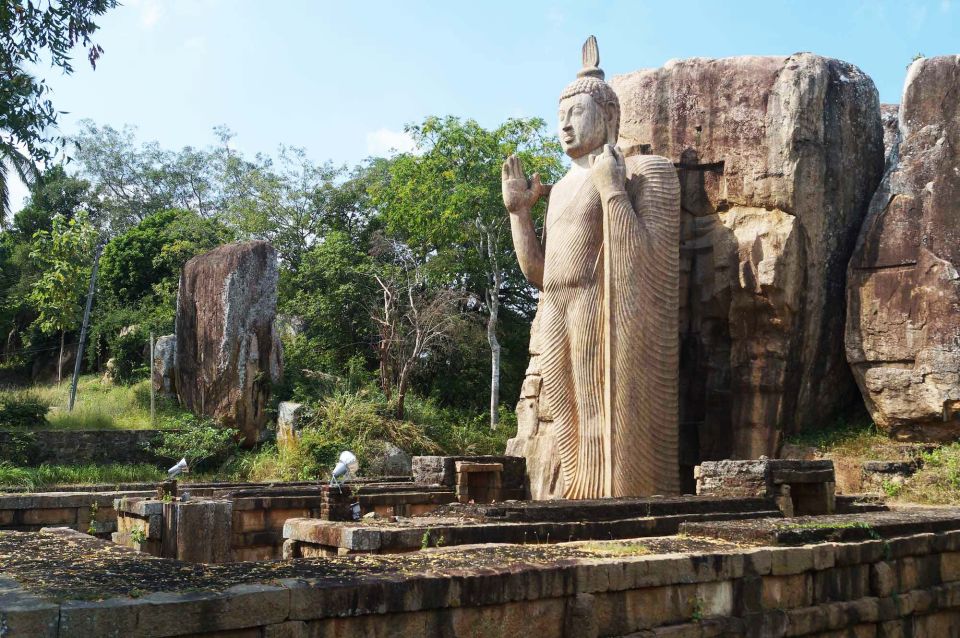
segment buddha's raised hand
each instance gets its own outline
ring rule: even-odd
[[[534,174],[532,179],[528,181],[523,171],[520,159],[515,155],[511,155],[504,162],[502,168],[502,192],[504,203],[508,211],[512,213],[517,213],[525,210],[529,211],[546,191],[546,187],[541,183],[539,174]]]

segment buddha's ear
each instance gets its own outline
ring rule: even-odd
[[[620,112],[619,105],[613,102],[609,102],[602,106],[606,131],[607,143],[614,144],[617,142],[619,134],[619,122]]]

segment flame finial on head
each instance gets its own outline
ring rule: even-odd
[[[599,67],[599,52],[595,36],[591,35],[584,44],[582,50],[582,60],[583,66],[577,74],[577,78],[565,88],[560,97],[561,101],[566,98],[577,94],[584,93],[591,95],[600,105],[615,104],[619,111],[619,102],[615,93],[604,80],[605,74]]]
[[[600,57],[596,37],[591,35],[585,42],[582,48],[582,63],[583,67],[577,74],[578,77],[593,77],[603,81],[605,76],[603,71],[599,67]]]

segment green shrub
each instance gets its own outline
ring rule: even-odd
[[[30,432],[13,432],[8,435],[6,442],[0,449],[0,462],[9,463],[15,465],[25,465],[29,464],[34,454],[36,443],[34,434]]]
[[[108,345],[113,365],[111,376],[114,381],[122,384],[129,385],[149,376],[149,362],[145,356],[145,351],[148,347],[149,337],[137,326],[125,333],[116,335],[108,340]]]
[[[30,392],[18,391],[7,391],[0,394],[0,428],[35,428],[45,426],[47,421],[46,416],[49,410],[50,405],[40,397]]]
[[[161,433],[148,447],[151,452],[160,457],[173,461],[186,458],[191,471],[211,466],[216,462],[226,459],[230,453],[236,451],[239,433],[236,429],[222,427],[212,419],[199,418],[191,414],[185,414],[166,418],[163,426],[170,429]]]

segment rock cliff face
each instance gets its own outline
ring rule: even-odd
[[[254,445],[266,424],[271,381],[279,379],[282,369],[281,347],[274,330],[277,296],[278,269],[276,252],[267,242],[255,241],[223,246],[188,261],[181,275],[178,295],[176,325],[176,386],[181,403],[195,412],[215,418],[225,425],[239,429],[246,445]]]
[[[677,164],[682,192],[680,323],[681,357],[680,371],[681,473],[685,492],[693,492],[692,466],[703,460],[773,456],[783,435],[823,421],[857,394],[843,351],[845,270],[868,204],[883,172],[884,148],[878,96],[872,80],[851,64],[810,54],[787,57],[747,57],[669,61],[663,68],[642,70],[611,79],[621,103],[620,148],[665,156]],[[532,347],[532,360],[518,410],[519,432],[507,452],[527,456],[533,498],[549,498],[555,469],[550,434],[549,407],[540,404],[536,347]]]
[[[957,270],[960,259],[960,55],[917,60],[909,69],[899,114],[899,144],[892,148],[887,171],[875,195],[849,265],[846,340],[847,356],[866,403],[876,424],[898,438],[916,440],[947,440],[960,436],[960,276]]]

